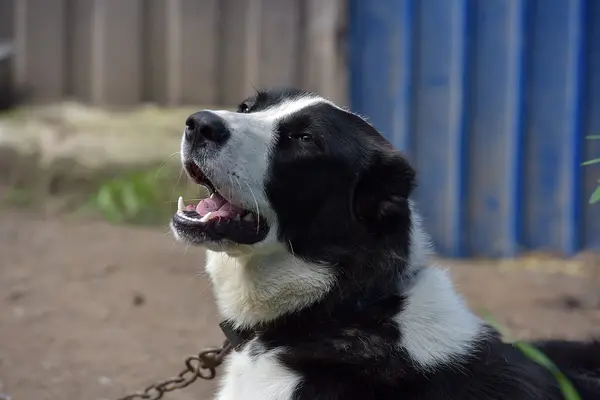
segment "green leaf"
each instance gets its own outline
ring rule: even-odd
[[[586,139],[593,140],[595,140],[600,139],[600,135],[590,135],[592,136],[587,136]]]
[[[133,182],[133,183],[136,188],[136,192],[139,196],[143,200],[145,204],[151,204],[155,203],[159,201],[159,196],[157,190],[157,185],[160,183],[155,180],[146,177],[145,179],[141,179]]]
[[[589,204],[594,204],[599,202],[600,200],[600,186],[598,186],[592,194],[589,200]]]
[[[484,320],[501,334],[504,338],[508,338],[510,335],[506,328],[499,323],[488,311],[483,311],[484,319]]]
[[[136,189],[134,185],[124,185],[121,192],[121,195],[125,213],[129,217],[135,217],[142,207],[140,196],[136,193]]]
[[[520,349],[526,356],[540,365],[553,372],[558,369],[555,365],[546,355],[536,348],[528,343],[518,341],[513,344]]]
[[[112,185],[105,185],[101,187],[96,197],[96,202],[99,208],[108,220],[115,222],[123,220],[123,214],[118,205],[118,201],[116,199],[116,186]]]
[[[551,372],[554,376],[559,386],[565,400],[581,400],[581,398],[570,381],[546,355],[531,344],[517,340],[512,343],[513,345],[522,352],[525,356]],[[504,336],[508,336],[507,330],[499,323],[492,316],[487,310],[482,310],[482,313],[486,322],[496,329]]]
[[[548,370],[553,374],[558,383],[565,400],[581,400],[581,398],[570,381],[547,356],[542,352],[528,343],[517,341],[514,344],[524,355]]]
[[[590,165],[598,163],[600,163],[600,158],[595,158],[597,159],[594,159],[587,161],[583,163],[582,162],[582,166]]]
[[[559,384],[560,388],[565,400],[581,400],[581,398],[576,390],[572,384],[568,379],[562,372],[558,371],[555,376]]]

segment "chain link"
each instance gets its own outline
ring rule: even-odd
[[[216,375],[216,369],[223,361],[225,356],[232,350],[233,346],[226,340],[221,348],[208,348],[203,350],[197,355],[188,357],[185,361],[185,369],[181,372],[177,376],[155,384],[148,386],[144,391],[131,394],[117,399],[118,400],[157,400],[162,399],[163,395],[168,392],[187,387],[193,383],[199,378],[206,380],[212,380]]]

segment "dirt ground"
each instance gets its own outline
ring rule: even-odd
[[[203,255],[200,250],[176,244],[165,229],[158,230],[111,226],[102,222],[40,217],[23,212],[0,210],[0,393],[17,400],[110,400],[177,373],[182,369],[183,359],[203,347],[221,343],[221,336],[208,282],[201,271]],[[585,258],[569,261],[532,257],[515,261],[495,262],[452,262],[451,270],[459,287],[475,311],[482,313],[486,310],[521,338],[541,337],[582,338],[600,333],[600,280],[595,272],[600,266]],[[165,399],[196,400],[211,398],[215,383],[202,381],[184,390],[167,395]]]

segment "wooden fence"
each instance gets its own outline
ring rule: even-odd
[[[0,35],[11,35],[15,47],[14,74],[17,86],[28,88],[37,102],[72,98],[98,105],[123,105],[151,102],[172,106],[182,104],[235,105],[256,87],[290,85],[317,91],[338,102],[347,104],[346,83],[345,28],[346,21],[345,0],[0,0]]]

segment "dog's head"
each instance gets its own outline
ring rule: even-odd
[[[409,197],[414,186],[415,173],[405,158],[397,151],[364,119],[312,93],[291,89],[280,89],[260,92],[241,103],[236,112],[205,110],[191,115],[187,121],[181,144],[182,163],[187,173],[196,183],[206,186],[212,195],[198,203],[186,206],[181,199],[171,225],[176,238],[190,244],[202,245],[210,250],[206,269],[214,284],[217,301],[224,316],[239,326],[252,326],[304,308],[333,293],[332,300],[350,296],[358,290],[380,296],[383,290],[392,290],[399,274],[403,274],[410,259],[414,260],[423,239],[413,217]],[[234,262],[214,252],[223,252],[234,258]]]
[[[260,92],[241,103],[236,112],[206,110],[195,113],[187,119],[181,145],[182,163],[188,175],[196,182],[207,187],[213,195],[199,203],[186,206],[180,201],[179,208],[172,221],[172,228],[176,236],[183,241],[232,254],[285,250],[303,259],[320,263],[338,263],[362,250],[369,252],[393,238],[399,245],[408,246],[410,226],[410,211],[408,198],[414,185],[414,171],[405,159],[364,119],[312,93],[290,88]]]

